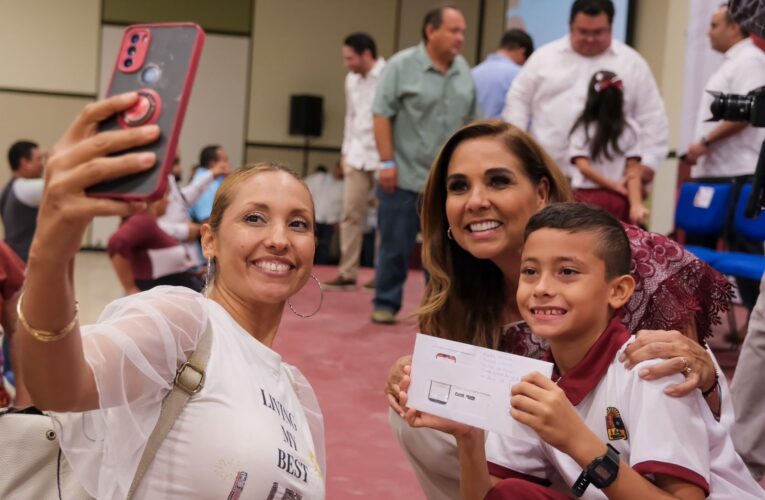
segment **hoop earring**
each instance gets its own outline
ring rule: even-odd
[[[215,275],[217,271],[217,265],[215,257],[211,257],[209,260],[207,270],[205,276],[203,294],[206,295],[214,281]]]
[[[450,225],[447,230],[447,235],[448,239],[453,240],[454,240],[452,232]]]
[[[287,303],[292,312],[297,316],[303,318],[307,318],[311,317],[317,313],[321,309],[323,302],[323,289],[321,284],[319,280],[312,274],[309,276],[315,281],[319,288],[320,292],[320,299],[319,303],[317,307],[314,311],[309,314],[305,315],[298,312],[296,310],[293,306],[288,297]]]

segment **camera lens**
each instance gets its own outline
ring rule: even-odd
[[[713,96],[713,101],[710,108],[712,115],[712,121],[724,120],[733,121],[749,121],[751,113],[754,97],[750,95],[724,94],[720,92],[710,92]]]
[[[128,68],[131,67],[133,62],[131,58],[126,58],[123,63],[124,67]]]
[[[161,72],[159,68],[154,65],[150,65],[144,69],[141,73],[141,80],[146,84],[152,84],[156,83],[159,79]]]
[[[136,47],[134,46],[130,46],[127,51],[127,53],[130,57],[131,56],[135,55],[136,51]]]
[[[131,43],[135,44],[136,43],[140,40],[140,36],[137,34],[133,34],[131,38]]]

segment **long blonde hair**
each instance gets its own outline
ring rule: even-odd
[[[515,298],[508,296],[502,272],[492,261],[475,257],[447,237],[446,188],[447,170],[455,149],[465,141],[480,138],[495,138],[505,146],[509,152],[518,158],[526,175],[536,187],[543,178],[549,183],[548,203],[570,201],[571,195],[567,180],[553,160],[530,136],[518,128],[498,120],[485,120],[471,123],[457,131],[442,147],[432,167],[424,192],[421,219],[423,241],[422,254],[423,263],[430,276],[420,308],[414,313],[418,316],[420,331],[431,335],[490,348],[497,348],[506,302]]]

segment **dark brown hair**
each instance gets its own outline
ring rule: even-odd
[[[443,145],[433,165],[424,191],[421,218],[423,240],[422,255],[423,263],[430,276],[420,308],[414,313],[418,316],[420,332],[485,347],[497,348],[504,308],[509,299],[501,270],[490,260],[475,257],[447,237],[448,224],[446,212],[446,181],[448,166],[457,147],[465,141],[481,138],[494,138],[519,160],[525,173],[535,186],[545,178],[549,186],[548,203],[570,201],[568,182],[552,159],[530,136],[518,128],[499,120],[476,121],[460,129]]]
[[[630,242],[623,225],[612,215],[601,208],[586,204],[585,203],[560,203],[548,206],[538,212],[531,217],[524,232],[524,244],[531,233],[545,228],[561,230],[570,233],[593,232],[598,234],[598,244],[592,251],[596,256],[604,261],[607,281],[622,275],[630,275],[631,261],[631,253]]]
[[[583,127],[584,136],[590,144],[590,158],[594,161],[604,158],[610,160],[614,158],[613,154],[620,155],[624,153],[618,144],[621,136],[629,127],[627,123],[624,111],[624,96],[620,84],[607,84],[619,80],[616,74],[610,71],[600,70],[593,74],[589,82],[587,97],[584,109],[573,124],[569,136],[579,127]]]

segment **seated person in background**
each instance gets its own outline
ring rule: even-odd
[[[317,166],[316,171],[304,179],[313,197],[316,211],[316,226],[317,246],[314,264],[323,265],[337,264],[339,257],[339,252],[333,245],[339,224],[343,217],[343,204],[344,186],[342,165],[338,162],[333,172],[329,173],[324,165]]]
[[[643,204],[640,160],[639,129],[637,123],[625,116],[624,108],[623,81],[611,71],[600,70],[595,73],[589,83],[585,107],[570,131],[569,154],[572,163],[577,167],[573,172],[571,182],[576,200],[602,207],[623,222],[642,225],[647,221],[649,211]]]
[[[199,165],[194,169],[191,184],[195,183],[199,179],[215,168],[219,170],[230,170],[228,155],[224,148],[218,145],[209,145],[201,150]],[[209,219],[212,209],[215,195],[224,178],[216,177],[213,183],[209,185],[205,191],[200,195],[196,202],[191,204],[189,214],[194,222],[203,223]]]
[[[20,408],[31,406],[32,402],[23,382],[21,370],[18,369],[16,342],[14,337],[17,323],[16,305],[24,280],[25,264],[6,243],[0,241],[0,325],[2,329],[0,336],[4,347],[8,345],[9,349],[0,350],[0,407],[14,406]],[[13,389],[8,387],[8,382],[3,375],[7,372],[8,365],[15,367],[13,379]],[[11,359],[4,359],[3,351],[9,352]]]
[[[750,475],[735,451],[727,429],[713,418],[702,395],[697,392],[681,397],[668,397],[665,392],[669,385],[683,381],[679,374],[651,381],[640,378],[638,372],[655,361],[645,361],[630,371],[618,360],[632,339],[619,317],[619,309],[627,303],[635,288],[635,280],[630,274],[630,242],[620,222],[599,208],[577,203],[551,205],[532,216],[525,230],[517,299],[521,314],[535,334],[549,342],[548,359],[555,364],[552,381],[534,371],[511,388],[509,403],[511,417],[533,429],[541,439],[535,442],[513,439],[490,433],[486,443],[482,430],[409,409],[406,414],[409,425],[430,427],[454,434],[459,449],[462,499],[569,498],[571,493],[588,498],[679,498],[683,499],[722,498],[751,499],[764,497],[763,491]],[[409,380],[405,376],[402,389],[408,388]]]
[[[8,160],[12,173],[12,177],[0,195],[0,209],[5,231],[5,241],[23,261],[27,261],[29,249],[35,231],[38,209],[44,185],[43,174],[44,155],[36,143],[28,141],[17,141],[10,148],[8,152]]]
[[[230,173],[230,166],[227,161],[218,161],[213,163],[211,167],[197,176],[186,186],[180,187],[182,172],[180,158],[176,156],[173,166],[172,175],[169,176],[169,200],[166,212],[156,220],[162,230],[174,238],[183,243],[194,267],[203,265],[198,243],[200,232],[200,224],[192,221],[189,212],[191,208],[215,180],[221,178]]]
[[[117,275],[127,295],[150,289],[160,285],[169,285],[184,286],[200,292],[203,287],[203,282],[192,270],[192,262],[184,246],[161,229],[157,219],[165,213],[169,202],[169,189],[162,198],[148,204],[146,211],[137,213],[127,218],[110,238],[108,244],[108,252]]]

